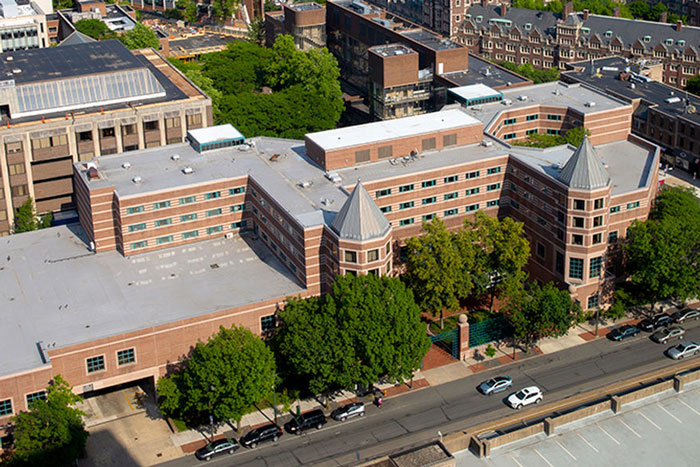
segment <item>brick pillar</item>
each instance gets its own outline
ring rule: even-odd
[[[459,345],[460,360],[463,361],[467,359],[469,348],[469,326],[466,314],[461,314],[458,319]]]
[[[674,383],[674,389],[676,392],[680,392],[683,390],[684,384],[683,378],[679,376],[675,376],[673,381]]]

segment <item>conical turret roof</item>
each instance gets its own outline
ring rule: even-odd
[[[586,136],[581,144],[566,163],[557,178],[572,189],[587,190],[593,190],[607,187],[610,182],[609,172]]]
[[[359,241],[363,241],[384,236],[390,228],[390,224],[384,215],[374,202],[367,191],[359,180],[352,193],[334,219],[331,226],[341,239]]]

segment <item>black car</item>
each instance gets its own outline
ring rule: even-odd
[[[686,308],[677,312],[672,315],[673,320],[677,323],[682,323],[687,320],[693,319],[696,320],[700,319],[700,310],[691,308]]]
[[[225,453],[232,454],[239,448],[239,446],[235,439],[225,438],[224,439],[216,440],[199,449],[195,453],[196,458],[200,460],[210,460],[211,458]]]
[[[270,441],[276,442],[283,434],[282,428],[274,424],[268,424],[252,430],[240,439],[241,445],[254,449],[259,442]]]
[[[285,430],[294,434],[300,434],[307,429],[312,428],[320,429],[327,423],[326,418],[322,410],[314,410],[295,417],[284,425]]]
[[[614,341],[621,341],[627,338],[632,337],[639,334],[640,330],[638,327],[630,325],[624,325],[620,327],[613,330],[608,334],[608,338]]]
[[[657,330],[661,328],[668,327],[673,321],[672,317],[667,314],[663,313],[654,316],[654,317],[645,319],[641,321],[638,325],[639,328],[643,330],[648,332],[652,332]]]

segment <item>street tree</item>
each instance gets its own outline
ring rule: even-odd
[[[550,282],[543,286],[533,281],[527,289],[522,289],[510,297],[504,309],[505,316],[513,328],[514,338],[524,346],[527,352],[541,339],[548,337],[558,337],[567,334],[569,329],[580,321],[582,315],[580,306],[572,301],[570,294],[565,290],[559,290]]]
[[[100,40],[115,39],[117,36],[115,32],[109,29],[103,21],[99,19],[83,19],[75,22],[74,26],[79,32],[88,36],[96,40]]]
[[[654,204],[651,214],[651,219],[658,220],[675,219],[691,227],[700,225],[700,204],[692,189],[681,187],[672,187],[664,186],[657,197]]]
[[[30,196],[17,210],[15,213],[15,222],[14,233],[18,233],[36,230],[50,227],[53,220],[53,215],[51,211],[41,216],[37,215],[33,199]]]
[[[689,92],[698,96],[700,96],[700,74],[698,74],[687,80],[685,90]]]
[[[217,420],[234,420],[238,423],[249,408],[267,397],[272,393],[275,382],[276,366],[273,353],[262,340],[248,329],[241,327],[226,328],[222,326],[217,334],[213,336],[205,343],[201,341],[194,347],[183,371],[161,379],[158,384],[158,392],[161,397],[160,407],[167,415],[182,418],[190,422],[202,420],[204,415],[210,415]]]
[[[160,42],[152,29],[142,23],[138,22],[134,27],[134,28],[122,34],[119,39],[124,45],[126,47],[131,50],[135,49],[150,48],[148,47],[158,50],[160,46]]]
[[[89,434],[85,429],[82,418],[85,414],[72,406],[83,400],[73,393],[70,386],[61,376],[57,375],[47,389],[47,396],[45,400],[39,399],[33,401],[29,406],[29,411],[19,412],[12,420],[14,427],[14,446],[11,451],[9,465],[25,465],[29,466],[44,465],[73,465],[83,450]]]

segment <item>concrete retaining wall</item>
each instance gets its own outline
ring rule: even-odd
[[[544,430],[544,421],[536,424],[510,432],[495,438],[488,439],[483,441],[487,447],[487,451],[493,448],[499,447],[543,432]]]
[[[580,419],[588,417],[611,409],[611,401],[607,400],[575,411],[573,412],[556,417],[547,419],[546,424],[547,425],[546,430],[547,435],[551,435],[555,432],[556,428]]]

